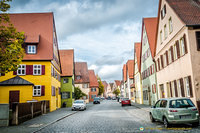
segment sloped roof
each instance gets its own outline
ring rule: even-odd
[[[121,85],[121,81],[119,80],[115,80],[116,85],[119,86]]]
[[[89,83],[90,82],[89,78],[89,74],[88,69],[87,62],[75,62],[75,76],[78,76],[76,75],[81,76],[81,79],[79,80],[78,81],[75,77],[75,83]]]
[[[61,76],[73,76],[74,72],[73,70],[74,66],[74,50],[59,50],[60,56],[61,66],[62,72]]]
[[[127,63],[127,68],[129,76],[129,78],[134,78],[134,60],[128,60]]]
[[[109,83],[111,88],[112,90],[113,88],[114,83]]]
[[[35,43],[39,42],[37,45],[37,53],[35,54],[25,54],[23,60],[52,60],[53,58],[53,27],[54,22],[53,13],[51,12],[49,13],[25,13],[13,14],[9,14],[11,22],[17,30],[17,31],[24,32],[26,39],[25,37],[25,42],[30,43]]]
[[[141,71],[141,55],[142,51],[140,50],[142,50],[142,46],[140,42],[136,43],[135,42],[134,48],[135,46],[134,50],[135,49],[136,54],[135,54],[137,59],[137,63],[139,72]]]
[[[152,57],[153,59],[155,55],[156,45],[156,36],[157,24],[158,20],[157,22],[157,17],[152,17],[154,18],[143,18],[143,25],[145,25],[145,27],[147,35],[148,40],[150,47],[149,45],[151,52]]]
[[[198,0],[166,0],[166,1],[169,5],[174,11],[181,20],[184,23],[189,26],[198,25],[200,25],[200,1]]]
[[[125,63],[123,66],[123,80],[126,81],[127,81],[127,67]]]
[[[104,89],[106,89],[108,85],[109,84],[105,81],[102,81],[103,86],[104,84]]]
[[[14,77],[10,79],[0,82],[0,86],[11,86],[24,85],[34,85],[34,84],[18,76]]]
[[[89,82],[90,87],[98,87],[99,85],[98,86],[98,81],[96,76],[94,70],[88,70],[89,74],[90,84]]]

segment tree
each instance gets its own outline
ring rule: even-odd
[[[5,13],[10,7],[10,6],[7,2],[13,1],[11,0],[1,0],[0,3],[0,43],[0,73],[6,73],[12,71],[16,71],[23,58],[24,54],[24,48],[23,50],[22,45],[24,42],[24,33],[22,32],[17,32],[17,31],[13,25],[14,24],[11,24],[9,16],[7,13]]]
[[[75,99],[79,99],[83,97],[84,96],[86,96],[86,94],[82,92],[80,88],[79,87],[75,87],[74,89],[74,93]]]
[[[114,94],[117,96],[120,94],[120,90],[118,88],[114,90],[113,93]]]
[[[104,86],[102,82],[100,77],[97,75],[97,81],[98,79],[99,88],[98,86],[99,91],[98,95],[100,95],[104,93]]]

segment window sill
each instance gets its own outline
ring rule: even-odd
[[[36,96],[32,96],[35,97],[41,97],[41,95],[39,96],[40,95]]]

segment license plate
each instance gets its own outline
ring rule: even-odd
[[[128,101],[124,101],[127,103],[128,103]]]
[[[191,117],[191,115],[184,115],[180,116],[180,119],[190,119]]]

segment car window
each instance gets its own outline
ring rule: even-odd
[[[155,105],[156,108],[159,108],[160,106],[160,101],[161,103],[160,99]]]
[[[195,106],[191,100],[189,99],[178,99],[176,100],[171,100],[169,106],[169,108],[182,108],[195,107]]]
[[[160,107],[165,108],[166,108],[167,104],[167,100],[162,100],[160,104]]]
[[[84,101],[76,101],[73,103],[84,103]]]

